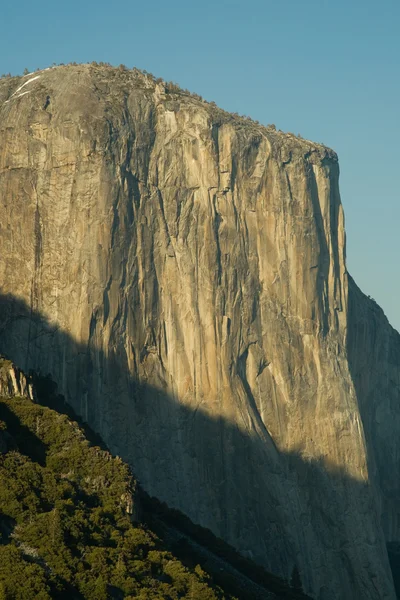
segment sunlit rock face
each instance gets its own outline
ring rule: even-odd
[[[58,67],[22,78],[0,81],[0,284],[2,289],[0,350],[23,368],[50,374],[69,403],[101,434],[111,450],[129,461],[145,490],[179,509],[270,570],[288,579],[297,565],[305,591],[322,600],[394,599],[383,531],[390,539],[398,539],[399,465],[399,340],[381,313],[372,324],[366,298],[350,283],[346,271],[343,213],[339,193],[337,156],[327,148],[232,116],[196,98],[167,88],[140,74],[101,66]]]

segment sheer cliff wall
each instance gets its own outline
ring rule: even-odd
[[[0,282],[3,299],[0,317],[0,350],[22,367],[50,374],[69,403],[100,433],[110,448],[130,462],[146,491],[180,510],[274,572],[288,578],[296,564],[306,591],[321,599],[395,598],[383,537],[397,537],[398,482],[390,474],[398,469],[399,339],[380,313],[375,327],[366,300],[346,274],[344,221],[338,186],[339,169],[336,155],[325,147],[233,117],[215,107],[132,72],[87,66],[56,68],[0,83]],[[391,361],[390,373],[382,354],[376,364],[375,328]]]

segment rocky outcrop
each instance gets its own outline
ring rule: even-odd
[[[324,147],[233,116],[137,72],[89,66],[54,68],[22,78],[0,81],[0,241],[1,263],[0,350],[24,368],[50,374],[69,403],[101,434],[112,451],[130,461],[145,490],[180,510],[274,572],[288,579],[296,566],[306,591],[321,599],[394,599],[383,530],[391,539],[397,536],[397,484],[386,477],[396,464],[399,340],[379,313],[379,344],[376,348],[367,300],[349,283],[345,262],[345,233],[338,184],[339,171],[336,154]],[[382,519],[385,502],[394,508]],[[379,347],[386,349],[374,364]]]
[[[6,398],[15,396],[20,397],[25,397],[31,400],[35,400],[35,394],[32,379],[24,374],[23,372],[10,361],[0,357],[0,396]]]

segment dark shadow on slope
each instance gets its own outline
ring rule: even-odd
[[[56,387],[65,394],[72,408],[101,435],[112,453],[129,462],[146,492],[169,504],[238,549],[242,554],[288,581],[298,567],[305,590],[313,590],[319,599],[355,597],[368,587],[375,568],[380,572],[379,579],[389,593],[392,585],[386,551],[383,544],[369,545],[376,533],[373,523],[375,507],[368,485],[349,478],[343,469],[328,465],[323,459],[306,461],[295,453],[274,455],[260,438],[246,434],[235,424],[183,405],[160,389],[137,381],[128,370],[126,356],[116,347],[106,356],[95,348],[78,344],[67,334],[15,297],[2,295],[0,299],[0,352],[24,370],[38,373],[37,383],[40,395],[48,405],[74,417]],[[364,518],[355,529],[354,518],[360,506],[370,506],[371,515]],[[352,542],[355,531],[369,558],[371,567]],[[329,566],[320,563],[321,556],[329,559]],[[293,535],[296,519],[301,519],[296,531]],[[100,445],[97,433],[93,443]],[[310,564],[310,575],[305,572]],[[371,496],[370,504],[364,500]],[[250,469],[249,464],[259,465]]]
[[[11,536],[15,528],[16,524],[15,520],[9,516],[2,513],[0,513],[0,545],[8,544],[11,540]]]
[[[16,445],[18,451],[28,457],[33,461],[38,463],[42,466],[45,466],[46,462],[46,446],[42,441],[29,430],[29,428],[23,425],[18,418],[8,407],[4,402],[0,402],[0,420],[4,422],[7,427],[7,431],[11,436]]]
[[[185,566],[192,569],[198,564],[213,577],[213,581],[223,589],[234,595],[238,595],[243,600],[251,600],[258,597],[256,590],[252,590],[248,580],[275,594],[279,598],[290,598],[294,600],[305,600],[310,597],[298,590],[289,588],[288,583],[280,578],[266,571],[260,566],[244,557],[231,546],[213,534],[210,530],[195,524],[184,514],[151,497],[142,490],[140,496],[141,510],[143,521],[167,543],[174,555],[178,557]],[[226,569],[221,568],[225,563],[245,576],[241,581]]]
[[[398,598],[400,598],[400,542],[388,542],[388,550],[389,560],[393,576],[394,583],[396,592]]]

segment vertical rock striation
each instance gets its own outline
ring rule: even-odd
[[[393,599],[394,593],[383,537],[398,539],[398,453],[400,340],[377,308],[358,291],[346,273],[344,222],[338,186],[338,157],[326,148],[227,114],[217,108],[138,73],[88,66],[54,68],[17,80],[0,81],[0,283],[3,296],[0,311],[0,350],[24,368],[51,374],[69,403],[101,434],[111,449],[130,461],[145,490],[181,510],[272,571],[288,579],[296,565],[305,590],[321,600]]]

